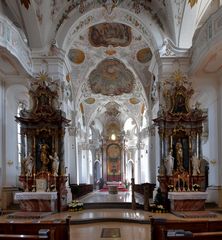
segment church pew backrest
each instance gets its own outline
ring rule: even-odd
[[[158,218],[154,219],[153,217],[151,220],[151,240],[157,240],[155,239],[161,240],[172,239],[176,240],[176,235],[173,239],[173,237],[168,237],[167,239],[167,231],[174,229],[175,230],[182,229],[180,230],[188,231],[192,232],[193,236],[191,237],[187,236],[187,237],[184,236],[180,238],[178,236],[178,239],[188,240],[190,239],[203,240],[218,239],[222,239],[221,232],[222,234],[222,221],[220,220],[214,220],[210,219],[202,220],[182,221],[170,220]],[[203,234],[205,234],[204,238]]]
[[[15,222],[11,221],[7,223],[0,223],[0,234],[8,234],[27,235],[39,235],[39,230],[42,229],[48,229],[49,231],[49,238],[47,239],[54,240],[69,240],[70,238],[70,220],[68,217],[66,220],[48,221],[29,222]]]

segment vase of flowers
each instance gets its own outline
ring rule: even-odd
[[[83,203],[76,200],[74,200],[68,204],[69,210],[70,211],[79,211],[83,209]]]

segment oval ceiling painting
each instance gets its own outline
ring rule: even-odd
[[[129,26],[119,23],[102,23],[93,26],[89,28],[89,42],[90,42],[92,46],[97,47],[108,47],[110,44],[114,47],[124,47],[128,46],[131,42],[132,38],[131,29]]]
[[[140,50],[137,52],[137,60],[142,63],[146,63],[150,61],[152,57],[152,53],[150,49],[151,48],[144,48]]]
[[[95,98],[88,98],[84,101],[88,104],[94,104],[95,102]]]
[[[131,104],[137,104],[141,101],[137,98],[130,98],[129,101]]]
[[[85,57],[85,55],[83,51],[76,49],[71,49],[68,54],[68,56],[70,60],[71,61],[76,64],[80,64],[84,61]]]
[[[121,95],[125,93],[131,93],[134,87],[134,77],[131,71],[128,69],[126,67],[123,63],[116,59],[106,59],[99,63],[97,67],[97,68],[90,73],[88,82],[91,89],[93,93],[106,95],[108,96]]]

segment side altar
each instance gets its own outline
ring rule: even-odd
[[[19,179],[23,186],[23,192],[15,194],[15,199],[19,201],[22,210],[31,211],[61,211],[67,209],[67,194],[66,183],[69,178],[65,175],[64,152],[64,143],[65,127],[69,125],[69,120],[65,118],[65,114],[58,108],[58,83],[47,76],[47,73],[40,73],[38,77],[31,82],[29,92],[31,99],[31,109],[29,110],[24,109],[20,111],[20,116],[16,116],[16,121],[20,123],[21,129],[21,172]]]
[[[160,140],[160,162],[158,180],[160,184],[160,189],[164,200],[164,204],[168,209],[187,210],[198,210],[193,208],[193,206],[201,202],[201,210],[203,207],[203,195],[206,197],[205,193],[196,194],[197,191],[204,192],[207,186],[208,180],[208,175],[206,163],[202,156],[202,141],[203,125],[207,118],[206,113],[200,109],[200,106],[197,102],[194,108],[190,108],[190,99],[194,92],[189,81],[183,76],[181,72],[176,72],[172,77],[171,81],[167,80],[162,84],[163,96],[157,118],[153,120],[158,129]],[[192,203],[185,206],[182,204],[186,201]],[[192,196],[192,200],[187,198],[188,195]]]

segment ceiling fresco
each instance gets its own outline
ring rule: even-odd
[[[84,52],[78,49],[71,49],[68,54],[68,56],[71,62],[76,63],[74,64],[79,64],[83,63],[85,59],[85,55]]]
[[[133,91],[134,85],[134,77],[130,70],[126,68],[126,67],[123,63],[116,59],[106,59],[100,63],[94,71],[92,71],[89,77],[89,85],[93,93],[98,94],[106,95],[108,96],[121,95],[125,93],[129,93]]]
[[[140,50],[137,52],[137,60],[142,63],[148,63],[152,58],[152,53],[150,48],[144,48]]]
[[[102,23],[93,26],[89,28],[89,42],[90,42],[92,46],[97,47],[107,47],[111,44],[114,48],[119,46],[123,47],[128,46],[131,42],[132,39],[131,28],[123,24],[119,23]]]

